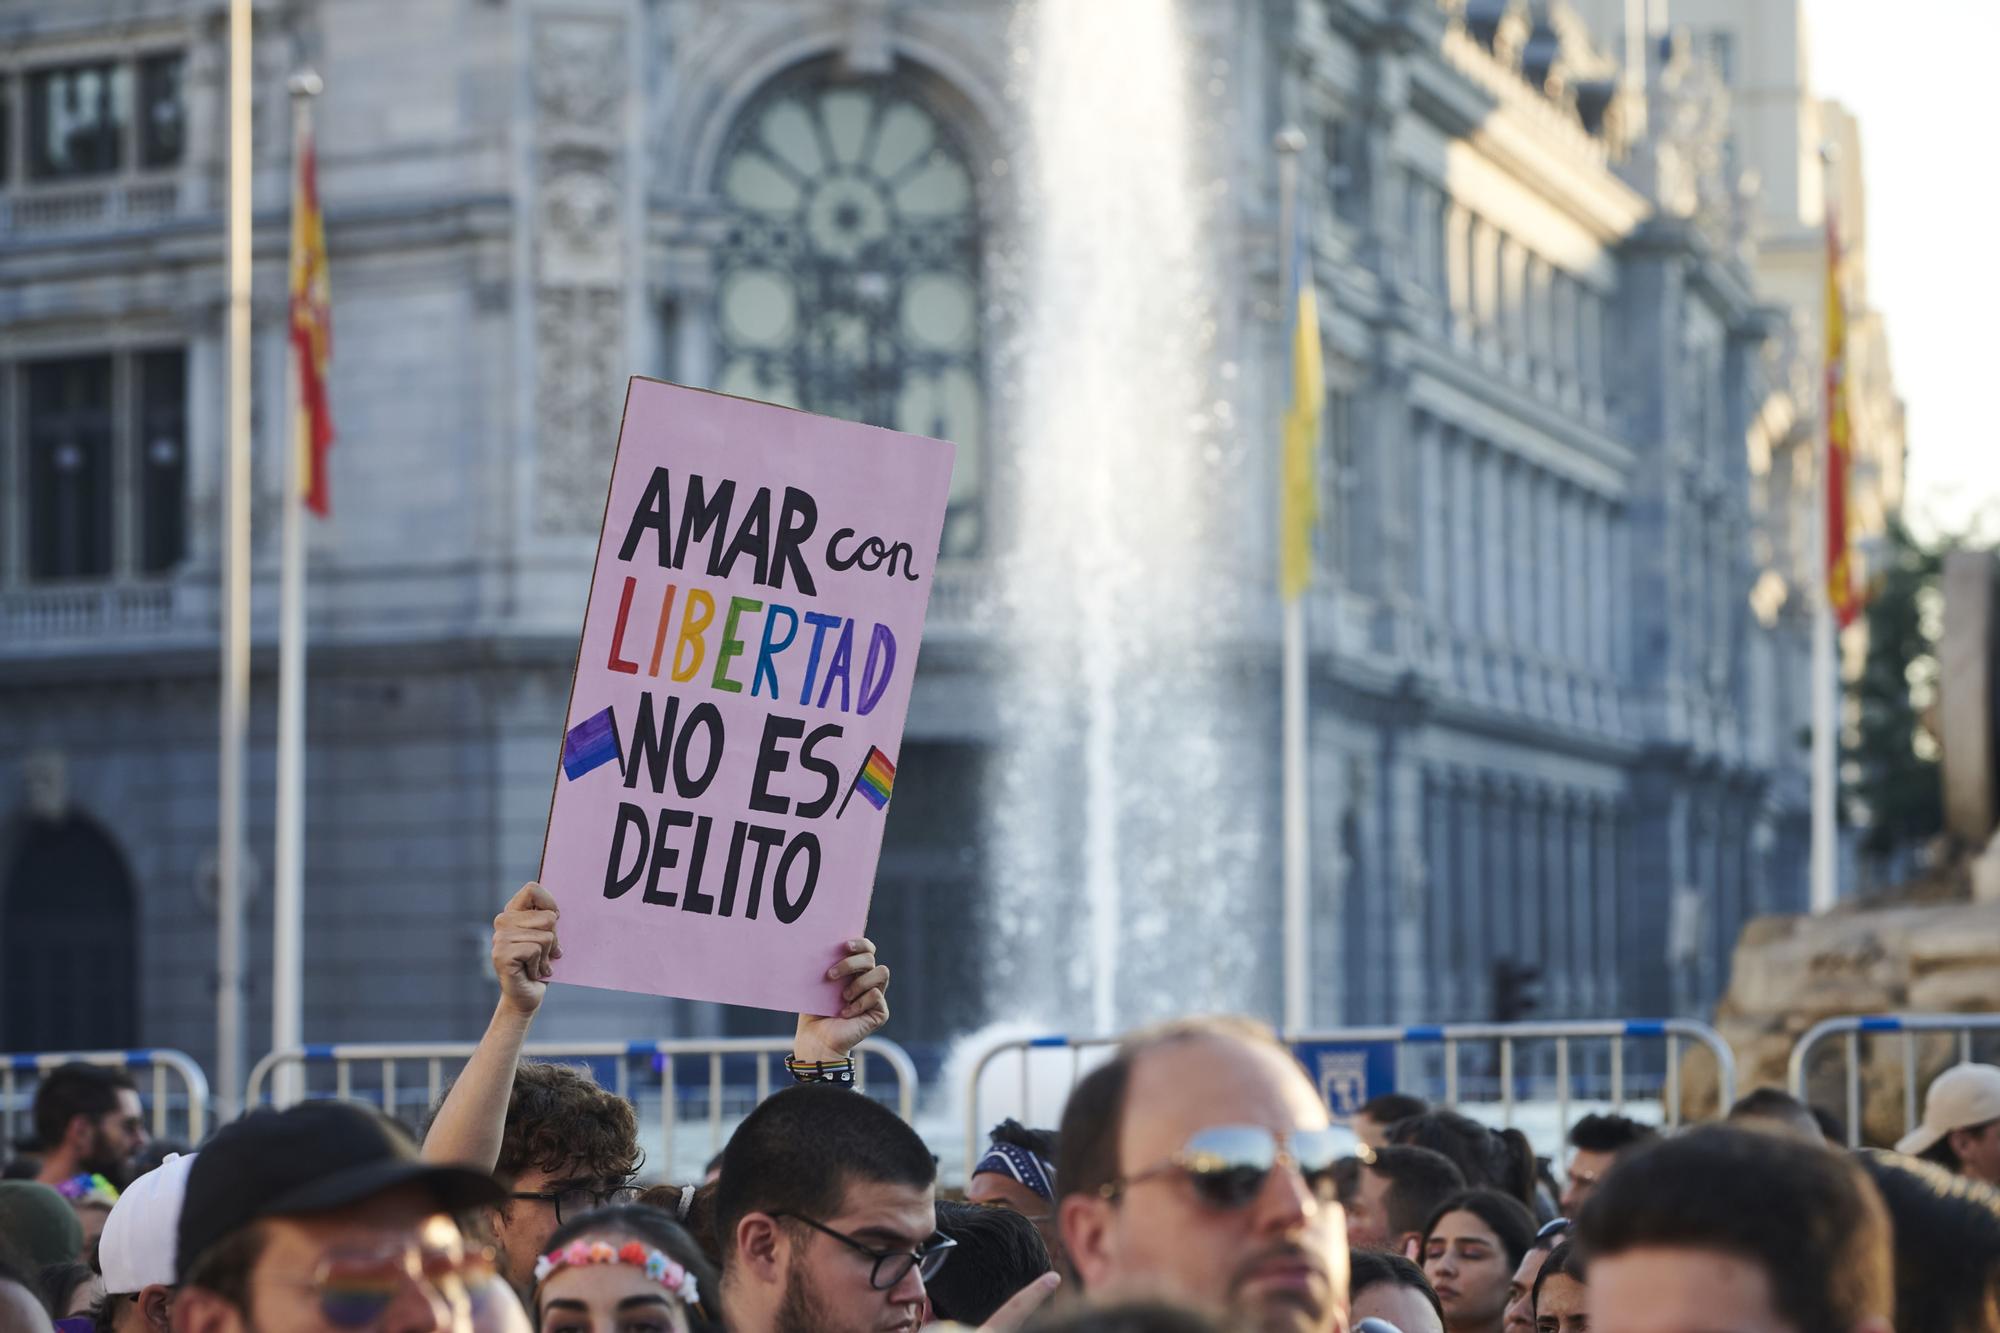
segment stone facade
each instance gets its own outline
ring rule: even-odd
[[[1316,1021],[1487,1018],[1496,963],[1542,967],[1544,1016],[1703,1010],[1743,919],[1803,902],[1802,638],[1748,614],[1767,534],[1751,461],[1772,418],[1796,416],[1741,252],[1714,234],[1734,204],[1693,174],[1668,191],[1620,130],[1622,97],[1574,20],[1471,0],[1193,0],[1185,7],[1216,97],[1222,294],[1251,459],[1234,502],[1256,518],[1230,560],[1248,608],[1269,603],[1271,467],[1282,365],[1271,136],[1285,122],[1306,128],[1329,383],[1319,580],[1310,596]],[[340,0],[258,3],[258,540],[250,843],[270,844],[276,468],[288,155],[281,73],[305,59],[327,80],[318,120],[335,301],[333,519],[312,525],[306,1033],[314,1040],[472,1037],[491,999],[481,968],[490,913],[535,868],[621,376],[724,382],[718,263],[740,223],[718,178],[738,115],[803,68],[921,101],[953,140],[996,255],[1024,116],[1011,87],[1019,30],[1002,0]],[[71,825],[116,849],[138,949],[120,1039],[211,1051],[217,541],[222,398],[221,27],[212,4],[52,0],[12,12],[0,79],[19,98],[39,66],[183,50],[186,150],[172,166],[52,184],[22,179],[18,148],[0,190],[0,465],[25,466],[30,366],[51,358],[172,344],[186,349],[186,554],[172,569],[51,582],[31,576],[25,503],[0,513],[0,856],[7,930],[52,930],[26,904],[57,891],[28,853]],[[988,550],[969,536],[938,582],[871,929],[898,973],[898,1036],[936,1040],[980,1019],[980,940],[963,909],[988,872],[975,840],[1001,654],[980,611]],[[546,1036],[770,1027],[773,1020],[578,990],[549,1012]],[[1247,772],[1276,786],[1276,605],[1235,645],[1247,667]],[[268,892],[251,900],[249,976],[268,975]],[[1001,395],[970,424],[991,452],[1007,448]],[[981,312],[1005,309],[1005,267],[982,267]],[[8,1042],[53,1031],[0,999]],[[975,467],[963,504],[1009,504]],[[61,819],[29,799],[61,771]],[[984,342],[988,391],[1005,375],[997,335]],[[254,983],[250,1031],[263,1032],[263,980]]]

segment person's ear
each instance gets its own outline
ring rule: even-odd
[[[754,1212],[744,1216],[738,1223],[734,1238],[736,1265],[762,1283],[779,1284],[785,1279],[788,1246],[786,1238],[776,1220],[767,1214]]]
[[[1397,1239],[1396,1252],[1408,1260],[1421,1266],[1422,1232],[1405,1232]]]
[[[1063,1246],[1081,1287],[1103,1286],[1113,1261],[1112,1226],[1114,1208],[1111,1202],[1092,1194],[1079,1193],[1065,1196],[1058,1207],[1058,1220]]]
[[[74,1153],[86,1152],[92,1144],[95,1136],[93,1117],[80,1113],[72,1116],[65,1128],[60,1145]]]
[[[171,1326],[175,1333],[239,1333],[245,1325],[242,1316],[235,1306],[220,1295],[201,1287],[183,1287],[171,1302]]]
[[[142,1319],[147,1328],[166,1329],[171,1328],[174,1288],[158,1285],[148,1285],[134,1298]]]

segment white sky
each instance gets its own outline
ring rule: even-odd
[[[1859,119],[1867,194],[1870,302],[1885,314],[1895,378],[1908,409],[1908,510],[1919,530],[1961,529],[1983,512],[1986,539],[2000,537],[2000,160],[1992,131],[2000,105],[2000,0],[1805,0],[1814,92],[1843,102]]]

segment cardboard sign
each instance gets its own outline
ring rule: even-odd
[[[951,444],[635,377],[630,383],[573,683],[540,878],[561,909],[559,982],[826,1015],[840,1009],[838,987],[823,980],[843,941],[863,934],[942,529],[954,450]]]

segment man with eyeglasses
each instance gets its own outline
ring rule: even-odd
[[[1248,1020],[1210,1019],[1180,1022],[1135,1035],[1073,1089],[1060,1127],[1059,1216],[1066,1251],[1085,1295],[1096,1300],[1161,1296],[1205,1309],[1256,1333],[1344,1333],[1348,1326],[1348,1251],[1343,1213],[1336,1199],[1335,1166],[1356,1147],[1351,1134],[1330,1127],[1326,1106],[1291,1053],[1264,1027]]]
[[[452,1214],[495,1203],[501,1190],[489,1176],[468,1169],[426,1165],[401,1129],[370,1109],[322,1100],[279,1111],[257,1111],[221,1129],[193,1160],[178,1221],[175,1266],[179,1289],[170,1314],[176,1333],[247,1333],[251,1330],[429,1333],[434,1330],[470,1330],[473,1286],[491,1274],[468,1253]]]
[[[847,1089],[807,1085],[776,1092],[745,1118],[725,1149],[717,1190],[715,1235],[721,1250],[723,1320],[732,1333],[892,1333],[918,1328],[926,1311],[924,1280],[944,1264],[954,1243],[937,1232],[934,1202],[936,1162],[919,1136],[890,1110]]]

